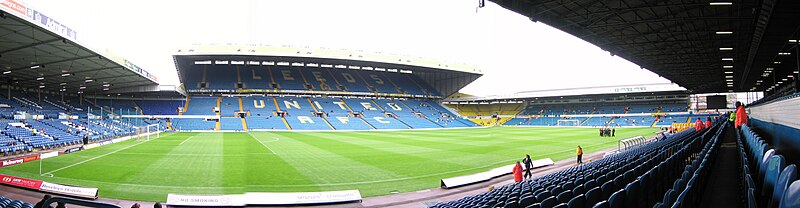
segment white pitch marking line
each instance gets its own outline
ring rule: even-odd
[[[272,154],[276,154],[272,149],[265,144],[265,142],[263,142],[254,136],[249,132],[248,133],[249,135],[263,146],[269,150]],[[268,142],[274,142],[279,140],[279,138],[275,137],[272,138],[275,140],[265,141]]]
[[[95,157],[76,163],[57,169],[43,174],[43,175],[48,174],[52,175],[52,173],[65,169],[82,164],[99,158],[104,157],[111,154],[122,151],[147,142],[151,141],[153,140],[147,140],[147,141],[139,143],[123,148]]]
[[[203,133],[198,133],[198,134],[191,136],[187,138],[178,145],[181,145],[190,139]]]

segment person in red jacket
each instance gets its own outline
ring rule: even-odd
[[[706,121],[705,122],[705,128],[711,128],[712,124],[711,119],[711,117],[707,117]]]
[[[744,107],[744,105],[737,101],[736,104],[737,109],[736,110],[735,126],[736,128],[740,128],[742,125],[743,124],[747,124],[748,122],[748,118],[747,113]]]
[[[703,121],[702,121],[699,117],[696,121],[695,125],[696,131],[699,131],[705,128],[704,125]]]
[[[523,179],[523,173],[522,166],[521,166],[519,161],[517,161],[512,172],[514,176],[514,181],[517,182],[521,182]]]

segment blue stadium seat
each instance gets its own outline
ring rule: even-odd
[[[608,201],[610,207],[627,207],[626,203],[625,191],[623,190],[619,190],[612,194]]]
[[[579,194],[571,199],[567,204],[569,208],[584,208],[586,203],[586,200],[583,194]]]
[[[573,198],[573,195],[571,190],[566,190],[561,193],[556,197],[560,203],[566,203]]]
[[[782,155],[772,155],[767,162],[764,179],[764,184],[762,190],[762,195],[766,197],[766,198],[770,198],[775,185],[776,184],[781,171],[785,166],[784,159]]]
[[[628,207],[644,207],[644,198],[641,194],[640,196],[641,189],[639,180],[635,180],[635,181],[628,184],[625,188],[626,196]]]
[[[584,188],[584,184],[579,184],[581,185],[575,186],[572,190],[573,194],[584,194],[585,192]]]
[[[780,203],[780,202],[784,195],[785,191],[790,184],[797,179],[797,170],[796,165],[792,164],[787,166],[781,172],[777,182],[775,185],[773,193],[771,199],[769,207],[777,207]]]
[[[614,188],[614,184],[613,181],[609,181],[607,182],[606,182],[601,186],[602,192],[603,193],[602,198],[608,198],[618,189]]]
[[[586,181],[584,185],[584,189],[589,190],[594,188],[597,187],[596,183],[594,179],[589,179],[591,180]]]
[[[674,202],[676,197],[677,197],[676,191],[672,189],[669,189],[665,194],[663,198],[662,203],[666,205],[670,205]]]
[[[546,199],[553,196],[552,195],[550,192],[545,192],[547,191],[540,193],[539,194],[535,196],[538,201],[544,201]]]
[[[523,195],[520,199],[519,204],[524,207],[530,205],[534,204],[536,201],[535,197],[534,197],[531,195]]]
[[[541,202],[541,207],[553,207],[557,205],[558,201],[556,198],[557,197],[550,196],[552,197],[547,198]]]
[[[763,153],[763,157],[760,157],[762,158],[758,160],[759,162],[757,167],[758,167],[759,172],[758,179],[759,181],[763,181],[764,179],[767,167],[768,161],[775,153],[775,151],[774,149],[770,149]]]
[[[602,201],[600,202],[599,202],[592,207],[594,208],[609,208],[609,203],[606,201]]]
[[[602,194],[603,194],[601,189],[598,187],[594,187],[596,188],[593,188],[588,191],[587,192],[585,196],[586,198],[586,204],[588,205],[595,204],[601,201],[602,201],[603,197]]]
[[[800,207],[800,180],[795,180],[797,181],[792,182],[785,191],[785,192],[780,202],[779,207],[782,208],[795,208]]]

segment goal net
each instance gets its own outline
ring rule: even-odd
[[[558,126],[579,126],[579,120],[570,119],[568,120],[558,120]]]
[[[160,138],[160,133],[161,131],[158,124],[150,124],[145,126],[141,126],[133,127],[136,129],[135,136],[137,141],[149,141],[153,135],[155,139],[156,138]]]

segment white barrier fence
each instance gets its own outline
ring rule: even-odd
[[[298,205],[321,204],[351,202],[363,200],[359,190],[344,190],[342,191],[312,192],[257,192],[240,194],[218,195],[197,195],[169,194],[167,197],[167,205],[174,206],[235,206],[258,205]]]
[[[441,179],[441,187],[446,189],[451,188],[467,185],[480,182],[487,181],[494,178],[505,175],[510,174],[515,164],[511,164],[489,170],[489,171],[477,173],[469,175],[460,176],[451,178]],[[553,165],[554,161],[550,158],[541,159],[532,161],[532,169]],[[522,169],[525,169],[524,164]]]

